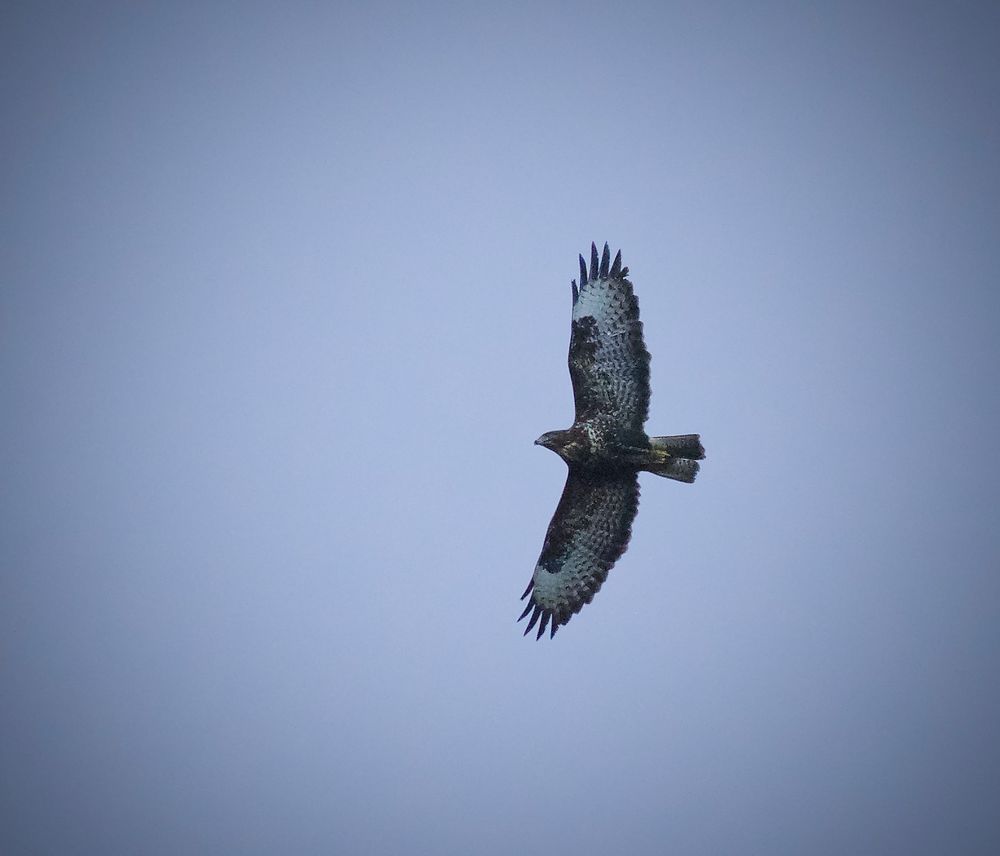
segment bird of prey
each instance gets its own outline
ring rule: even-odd
[[[550,637],[595,597],[611,568],[626,549],[638,507],[640,471],[692,484],[705,453],[698,434],[649,437],[644,430],[650,397],[649,376],[650,357],[644,343],[637,301],[619,250],[612,264],[607,243],[599,262],[596,245],[592,243],[589,273],[584,258],[580,256],[580,283],[572,282],[572,321],[569,354],[569,368],[575,399],[575,421],[569,429],[545,433],[534,442],[555,452],[568,464],[567,480],[530,581],[521,599],[531,596],[519,621],[530,615],[525,636],[538,624],[537,640],[550,628]]]

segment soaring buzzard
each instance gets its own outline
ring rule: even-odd
[[[580,285],[572,283],[573,304],[569,367],[575,398],[575,420],[570,429],[545,433],[534,442],[558,453],[568,464],[568,477],[532,577],[521,599],[532,596],[519,620],[531,615],[525,635],[538,623],[537,639],[550,627],[550,638],[592,599],[627,546],[638,507],[638,471],[646,471],[682,482],[693,483],[705,453],[698,435],[648,437],[643,427],[648,415],[650,357],[644,343],[637,301],[619,250],[612,265],[607,243],[599,263],[596,245],[592,244],[590,271],[580,255]]]

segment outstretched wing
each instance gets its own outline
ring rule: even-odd
[[[607,417],[622,431],[641,431],[648,414],[650,357],[644,343],[638,305],[631,282],[627,279],[628,269],[621,266],[621,254],[619,250],[609,270],[610,252],[606,243],[599,264],[596,245],[592,244],[590,274],[584,260],[580,255],[580,286],[573,282],[573,303],[569,366],[574,391],[577,423]]]
[[[606,579],[610,569],[625,550],[631,535],[631,526],[638,509],[639,487],[637,474],[633,472],[615,473],[592,473],[571,467],[561,499],[548,528],[542,551],[529,584],[522,598],[532,595],[519,621],[532,612],[525,635],[540,621],[536,638],[540,638],[549,624],[551,636],[586,604],[590,602]]]

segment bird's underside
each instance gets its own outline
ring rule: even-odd
[[[569,470],[562,496],[546,533],[543,549],[522,599],[531,597],[519,620],[530,616],[525,635],[537,626],[537,639],[548,629],[551,636],[596,595],[615,562],[627,548],[639,500],[638,472],[644,471],[682,482],[693,483],[704,453],[698,434],[650,437],[644,431],[649,402],[649,355],[644,343],[637,302],[619,251],[612,264],[607,243],[599,261],[596,245],[592,244],[590,270],[580,256],[580,284],[572,282],[573,306],[569,366],[574,392],[576,417],[570,429],[545,433],[535,442],[553,450],[567,462]]]

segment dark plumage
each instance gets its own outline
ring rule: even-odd
[[[704,453],[698,434],[649,438],[643,427],[649,413],[649,355],[644,343],[637,301],[619,250],[612,264],[607,243],[599,260],[596,244],[592,244],[590,267],[580,255],[580,283],[572,282],[573,305],[569,365],[575,400],[575,421],[569,429],[545,433],[535,442],[553,450],[567,462],[569,471],[562,497],[550,523],[539,559],[522,599],[532,596],[519,620],[530,616],[525,635],[538,625],[537,639],[549,628],[550,636],[594,598],[615,562],[626,549],[638,507],[640,470],[688,483],[694,480]]]

